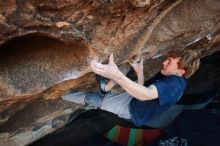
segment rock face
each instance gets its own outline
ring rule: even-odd
[[[51,133],[58,129],[62,127],[76,118],[77,114],[83,112],[82,107],[82,105],[79,105],[58,100],[59,101],[35,101],[31,103],[25,104],[25,103],[18,105],[15,107],[11,107],[11,111],[16,109],[13,108],[17,108],[21,109],[18,111],[3,124],[1,124],[0,131],[0,145],[7,146],[18,146],[27,145],[34,141],[35,141],[50,133]],[[75,112],[75,114],[74,115],[71,113]],[[9,113],[5,113],[3,114],[7,114]]]
[[[220,48],[218,43],[211,39],[220,32],[220,0],[126,0],[122,1],[114,0],[28,0],[0,0],[0,102],[0,125],[7,124],[15,114],[25,108],[28,104],[33,102],[37,105],[36,100],[51,100],[58,99],[66,92],[72,89],[83,90],[94,90],[97,86],[94,76],[89,67],[89,63],[92,59],[96,59],[102,62],[106,62],[110,53],[114,52],[115,60],[118,65],[123,65],[136,58],[143,56],[145,61],[146,79],[160,70],[160,64],[169,51],[175,49],[196,49],[202,52],[201,58],[215,52]],[[14,126],[14,130],[9,130],[9,135],[20,128]]]

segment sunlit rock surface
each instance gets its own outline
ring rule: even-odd
[[[32,103],[36,106],[41,104],[35,101],[49,102],[53,102],[60,99],[61,96],[72,89],[81,90],[97,90],[97,85],[94,76],[89,67],[89,63],[92,59],[96,59],[102,62],[106,62],[110,53],[114,52],[116,63],[119,65],[125,64],[134,59],[143,56],[145,61],[145,75],[147,79],[161,69],[160,64],[166,56],[168,51],[175,49],[195,49],[201,51],[201,58],[219,50],[219,43],[213,40],[214,36],[220,33],[220,0],[133,0],[135,1],[127,0],[122,1],[116,0],[44,0],[0,0],[0,102],[0,121],[1,127],[5,127],[3,132],[1,128],[1,137],[0,141],[4,141],[20,128],[26,129],[21,123],[17,123],[17,127],[7,129],[5,125],[10,125],[10,120],[13,119],[18,112],[24,112],[25,107]],[[25,145],[35,140],[33,139],[27,139]],[[34,125],[39,125],[35,120],[31,123]],[[57,116],[54,116],[49,119],[51,120]],[[58,108],[63,109],[64,105]],[[27,120],[28,116],[23,119]]]

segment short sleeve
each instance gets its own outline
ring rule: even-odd
[[[175,76],[172,76],[168,77],[153,83],[153,85],[155,85],[156,86],[159,98],[159,104],[162,105],[169,103],[176,103],[183,93],[183,92],[185,88],[186,82],[185,84],[185,79],[184,79],[180,77]]]

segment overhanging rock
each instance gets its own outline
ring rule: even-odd
[[[70,90],[96,90],[97,86],[94,76],[89,67],[89,63],[93,58],[102,62],[106,62],[110,53],[114,52],[115,60],[118,65],[124,64],[142,55],[145,61],[145,75],[147,79],[160,70],[160,64],[169,51],[173,49],[196,49],[202,52],[201,58],[215,52],[220,48],[218,43],[211,39],[220,32],[220,0],[137,0],[133,1],[129,0],[122,1],[114,0],[61,0],[57,1],[51,0],[32,0],[28,1],[20,0],[0,0],[0,102],[0,124],[6,124],[16,113],[20,111],[28,104],[38,100],[50,100],[58,99],[64,94]]]

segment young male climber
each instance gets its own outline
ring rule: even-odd
[[[182,52],[174,52],[170,53],[168,58],[163,62],[163,67],[160,72],[154,77],[148,81],[144,82],[143,59],[141,59],[140,63],[132,63],[131,65],[136,73],[137,77],[137,82],[133,81],[120,71],[114,61],[113,54],[110,55],[108,64],[102,64],[94,60],[92,61],[90,65],[93,72],[106,78],[110,79],[109,83],[102,88],[105,92],[110,91],[115,84],[119,84],[126,92],[113,93],[102,96],[100,94],[92,92],[74,92],[67,94],[62,97],[65,100],[75,102],[75,103],[86,104],[117,114],[119,117],[124,118],[130,120],[137,126],[141,126],[146,124],[151,118],[155,116],[159,116],[168,109],[179,100],[185,88],[186,84],[185,78],[190,77],[199,67],[200,61],[198,58],[198,53],[195,51],[189,50]]]

